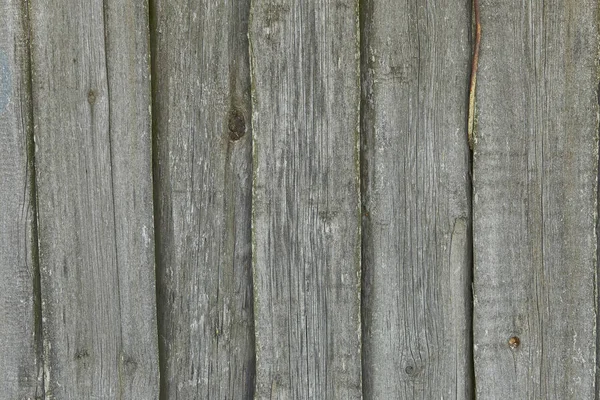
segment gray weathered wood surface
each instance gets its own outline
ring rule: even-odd
[[[598,71],[598,1],[535,2],[480,0],[483,32],[478,76],[475,153],[467,147],[467,108],[472,38],[471,2],[364,0],[293,1],[131,0],[25,2],[0,0],[0,399],[349,399],[589,399],[599,396],[597,313]]]
[[[144,3],[112,1],[105,2],[50,1],[31,3],[33,103],[39,233],[39,249],[42,297],[45,398],[158,398],[158,360],[154,280],[154,258],[152,210],[150,90],[148,52],[148,16]]]
[[[0,83],[0,389],[0,399],[33,399],[43,395],[43,383],[41,379],[39,312],[39,291],[37,286],[39,279],[36,256],[34,183],[33,178],[33,153],[29,67],[27,12],[24,3],[8,0],[0,0],[0,7]]]
[[[236,399],[251,398],[254,390],[254,347],[250,232],[252,165],[251,161],[250,84],[247,35],[249,1],[219,2],[208,0],[185,1],[153,0],[153,80],[155,147],[155,189],[156,203],[160,334],[162,367],[161,376],[161,398]]]
[[[256,345],[256,397],[261,399],[330,398],[361,398],[360,340],[360,225],[359,162],[359,106],[360,92],[357,1],[300,2],[283,0],[252,2],[250,29],[253,112],[253,250]]]
[[[147,399],[158,398],[159,380],[159,364],[156,305],[154,227],[152,185],[152,134],[149,33],[149,13],[147,1],[129,0],[104,0],[105,39],[107,66],[112,179],[120,303],[121,348],[119,358],[120,390],[118,398],[127,399]]]
[[[363,221],[363,381],[366,399],[471,399],[473,389],[470,328],[471,318],[471,273],[469,149],[466,140],[466,89],[470,70],[469,11],[467,2],[456,3],[398,2],[387,0],[371,0],[362,3],[363,95],[362,117]]]
[[[474,164],[474,346],[477,399],[594,399],[596,327],[596,191],[598,166],[597,117],[597,2],[592,0],[543,3],[533,2],[481,0],[483,34],[477,94],[478,116]],[[513,349],[508,345],[511,337],[518,337],[521,343]]]

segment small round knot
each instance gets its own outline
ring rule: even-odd
[[[75,354],[75,359],[78,360],[80,360],[89,357],[89,352],[86,350],[88,349],[79,349]]]
[[[238,109],[234,109],[229,112],[228,124],[229,134],[230,141],[234,141],[238,140],[245,135],[246,129],[245,119],[242,113]]]
[[[90,89],[87,95],[87,99],[89,104],[93,105],[95,103],[96,99],[96,92],[92,89]]]

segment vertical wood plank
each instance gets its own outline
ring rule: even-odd
[[[154,126],[155,130],[155,176],[159,301],[159,326],[161,346],[161,398],[230,399],[252,398],[254,390],[254,335],[253,328],[250,219],[251,215],[251,184],[250,83],[247,36],[249,1],[175,0],[153,0],[152,5]]]
[[[471,272],[469,152],[466,139],[466,91],[470,68],[469,15],[468,2],[398,2],[387,0],[367,0],[361,4],[363,87],[362,185],[363,189],[363,381],[365,397],[376,399],[472,399],[471,332]]]
[[[152,135],[148,1],[130,0],[104,0],[105,35],[110,119],[111,162],[114,209],[120,309],[121,350],[118,361],[120,382],[119,397],[123,399],[157,399],[159,394],[159,364],[156,295],[152,165]]]
[[[598,49],[597,2],[592,0],[556,2],[534,2],[481,0],[483,34],[477,94],[478,116],[474,164],[474,346],[477,399],[517,398],[522,399],[590,399],[594,397],[596,324],[596,195],[598,166],[597,117],[598,110],[596,57]]]
[[[253,251],[257,366],[256,397],[261,399],[312,398],[361,398],[360,327],[360,261],[359,134],[359,56],[358,3],[354,1],[312,1],[269,0],[252,2],[250,27],[253,92],[254,172],[253,195]]]
[[[47,398],[158,398],[158,359],[155,303],[153,246],[150,109],[147,9],[144,3],[104,1],[31,2],[34,112],[38,195],[40,260],[42,291],[45,390]]]
[[[0,0],[0,68],[0,388],[0,399],[33,399],[43,395],[40,342],[39,316],[39,271],[37,266],[35,230],[35,207],[33,175],[33,153],[28,42],[27,9],[21,1]]]

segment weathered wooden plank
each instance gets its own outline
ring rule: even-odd
[[[362,119],[363,257],[363,379],[365,397],[376,399],[471,399],[473,390],[470,331],[471,315],[471,271],[469,151],[466,139],[466,91],[470,68],[469,26],[470,22],[468,2],[399,2],[388,0],[370,0],[363,3],[362,14],[363,115]]]
[[[481,0],[483,34],[477,93],[478,115],[474,161],[474,347],[477,399],[589,399],[594,398],[596,298],[596,238],[595,233],[598,156],[597,127],[597,68],[595,64],[598,49],[597,2],[592,0],[556,2],[530,2]]]
[[[121,351],[119,361],[121,388],[118,396],[123,399],[146,399],[159,398],[159,363],[156,300],[152,167],[152,133],[148,2],[136,0],[105,0],[104,5],[108,90],[112,180],[114,207],[118,276],[120,288],[120,309]]]
[[[163,398],[231,399],[252,398],[254,390],[254,334],[253,329],[250,220],[251,214],[251,182],[252,170],[250,122],[250,83],[247,36],[249,1],[219,2],[208,0],[154,0],[153,5],[153,85],[155,140],[155,184],[158,256],[159,324],[161,347],[161,390]]]
[[[144,3],[115,1],[106,2],[52,1],[31,3],[34,123],[38,196],[40,261],[42,290],[45,389],[47,398],[158,398],[158,349],[156,332],[153,246],[148,25],[147,10]]]
[[[253,252],[257,367],[256,398],[361,398],[360,329],[360,253],[359,142],[359,92],[358,3],[354,1],[299,2],[288,0],[252,2],[250,32],[253,87],[254,176],[253,189]]]
[[[33,399],[43,395],[40,337],[39,271],[37,265],[37,245],[35,235],[35,205],[33,175],[33,146],[27,25],[27,10],[24,3],[18,1],[0,0],[0,74],[0,389],[0,399]]]

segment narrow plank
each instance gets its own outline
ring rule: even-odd
[[[254,347],[250,228],[252,171],[250,119],[250,83],[247,36],[249,1],[219,2],[208,0],[156,0],[152,2],[153,82],[155,145],[155,178],[159,320],[161,363],[161,398],[218,399],[252,398],[254,391]]]
[[[0,0],[0,24],[2,28],[0,32],[0,388],[0,399],[37,399],[43,396],[40,337],[39,271],[37,264],[37,246],[35,234],[35,203],[33,167],[33,146],[27,25],[27,10],[24,3],[10,0]]]
[[[469,150],[466,139],[466,111],[470,56],[469,35],[470,13],[467,2],[397,2],[389,0],[369,0],[364,3],[361,20],[363,59],[362,174],[363,208],[363,380],[365,399],[472,399],[473,391],[470,330],[471,316],[471,271]]]
[[[115,225],[120,308],[121,351],[119,360],[120,388],[119,396],[123,399],[157,399],[159,394],[159,365],[156,296],[154,226],[153,207],[151,95],[150,74],[149,19],[148,1],[135,0],[104,0],[105,35],[107,67],[112,180]]]
[[[598,45],[597,2],[592,0],[573,2],[533,2],[481,0],[483,34],[477,94],[478,124],[474,160],[474,350],[477,399],[515,398],[522,399],[590,399],[594,397],[596,324],[596,238],[595,233],[598,160],[597,126],[598,100],[596,91],[598,81],[596,61]]]
[[[31,3],[34,125],[39,222],[39,237],[43,320],[45,389],[47,398],[158,398],[158,357],[156,327],[153,248],[150,111],[147,9],[143,3],[109,1],[104,4],[91,1],[50,1]]]
[[[327,398],[336,399],[361,398],[360,325],[360,256],[359,123],[360,81],[358,3],[354,1],[299,2],[288,0],[253,1],[250,27],[253,92],[253,148],[254,172],[253,195],[253,252],[257,367],[256,398]]]

